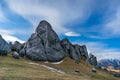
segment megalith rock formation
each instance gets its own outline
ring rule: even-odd
[[[64,58],[65,54],[64,56],[64,51],[62,47],[61,46],[60,41],[56,33],[52,28],[51,26],[47,21],[43,20],[44,21],[41,21],[36,29],[35,34],[34,32],[25,44],[23,49],[21,49],[20,54],[22,54],[29,58],[33,60],[42,61],[48,61],[55,62],[59,61]]]

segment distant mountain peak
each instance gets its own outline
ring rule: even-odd
[[[106,69],[110,67],[110,66],[114,68],[112,69],[118,70],[116,69],[120,69],[120,60],[116,59],[103,59],[99,61],[98,60],[98,65],[97,66],[106,68]]]

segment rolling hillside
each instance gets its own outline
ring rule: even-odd
[[[98,70],[98,68],[96,73],[91,72],[91,70],[92,66],[87,64],[84,60],[80,60],[82,61],[78,64],[77,64],[72,60],[68,58],[65,58],[61,64],[56,64],[41,62],[33,62],[33,61],[22,58],[15,60],[17,59],[12,58],[11,54],[9,54],[9,55],[5,57],[1,56],[0,57],[0,80],[119,80],[119,79],[114,77],[108,73],[104,71],[100,70]],[[75,70],[79,70],[81,72],[77,73],[75,72]]]

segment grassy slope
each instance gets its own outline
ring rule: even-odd
[[[35,62],[40,64],[40,65],[32,65],[27,63],[32,61],[28,60],[22,58],[17,60],[12,58],[10,54],[9,56],[5,57],[0,57],[0,80],[120,80],[116,78],[115,78],[111,75],[103,71],[99,71],[98,69],[97,73],[93,73],[89,70],[93,67],[87,64],[83,61],[82,60],[80,64],[75,64],[73,60],[66,58],[62,64],[56,65],[54,63],[54,65],[50,63],[37,62]],[[66,72],[66,74],[56,73],[58,72],[52,72],[45,68],[41,66],[39,66],[42,64],[49,65],[49,66],[62,70]],[[80,74],[78,74],[74,73],[75,68],[80,70]]]
[[[80,60],[82,61],[78,64],[77,64],[72,60],[67,58],[65,59],[64,59],[63,63],[56,65],[49,63],[45,65],[47,65],[55,68],[58,69],[62,70],[69,74],[74,75],[76,74],[75,72],[76,68],[78,70],[80,70],[80,74],[77,74],[79,76],[83,77],[88,80],[120,80],[120,79],[115,78],[115,77],[107,72],[106,72],[102,70],[97,69],[97,72],[95,73],[91,72],[92,66],[88,64],[83,60]]]

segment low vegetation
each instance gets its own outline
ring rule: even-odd
[[[92,67],[92,66],[87,64],[84,60],[80,60],[82,61],[78,64],[74,63],[74,61],[68,58],[65,58],[63,62],[60,64],[56,64],[40,62],[34,62],[30,60],[28,60],[24,58],[16,59],[12,58],[12,55],[10,54],[7,56],[0,56],[0,80],[119,80],[119,79],[114,77],[108,73],[102,70],[97,69],[97,71],[98,72],[94,73],[91,71]],[[66,73],[53,72],[50,70],[40,65],[42,65],[44,65],[55,68],[56,69],[64,71]],[[79,73],[76,73],[75,70],[79,70]],[[36,63],[36,64],[29,64],[30,62],[35,63]],[[39,64],[39,65],[35,65],[38,64]]]

